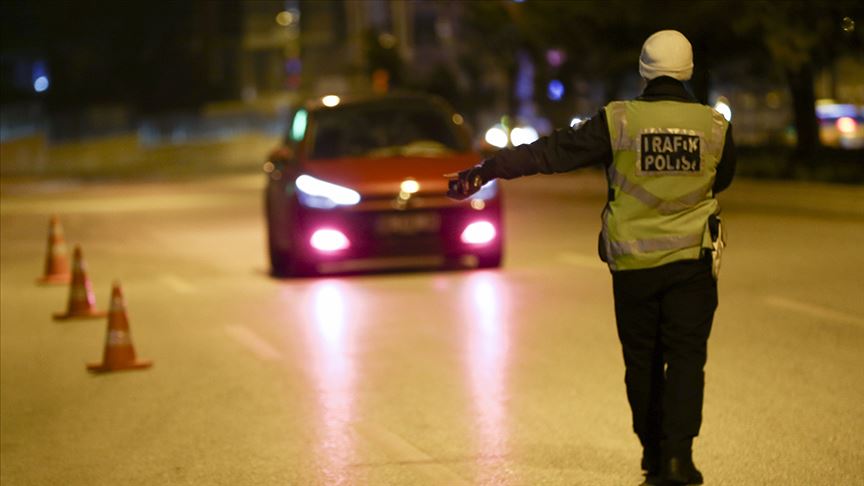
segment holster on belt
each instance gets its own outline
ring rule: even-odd
[[[709,217],[708,224],[709,230],[712,242],[712,275],[716,281],[719,275],[721,264],[722,255],[726,245],[726,232],[719,215],[712,215]]]

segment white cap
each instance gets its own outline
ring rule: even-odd
[[[647,80],[653,79],[660,76],[668,76],[683,81],[691,79],[693,68],[692,46],[686,37],[678,31],[672,30],[663,30],[653,34],[643,44],[639,62],[639,71],[641,76]]]

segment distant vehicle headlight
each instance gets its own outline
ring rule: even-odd
[[[513,128],[510,134],[510,139],[513,146],[518,146],[524,144],[529,144],[535,141],[539,138],[538,132],[533,127],[527,126]]]
[[[485,141],[491,145],[498,148],[503,148],[507,146],[508,142],[508,136],[506,131],[500,125],[496,125],[486,131],[485,136]]]
[[[330,209],[340,205],[357,205],[360,201],[360,195],[357,191],[338,185],[321,180],[305,174],[298,177],[295,181],[295,185],[298,190],[299,201],[305,206],[323,209]]]
[[[722,115],[727,121],[731,121],[732,115],[732,110],[728,99],[721,95],[716,101],[714,105],[714,109]]]
[[[838,131],[845,135],[851,135],[856,131],[857,127],[857,123],[854,118],[846,116],[837,119],[835,123]]]

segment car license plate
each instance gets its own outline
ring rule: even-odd
[[[422,233],[428,233],[437,232],[440,226],[440,216],[436,213],[408,213],[404,214],[390,214],[379,216],[376,222],[376,230],[378,234],[387,235],[412,235]]]

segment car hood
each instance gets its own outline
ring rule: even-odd
[[[400,192],[400,183],[406,179],[415,179],[420,185],[420,193],[444,193],[447,189],[447,179],[444,174],[460,171],[477,164],[482,158],[476,153],[461,153],[442,156],[398,156],[378,158],[365,157],[307,161],[302,166],[302,171],[311,176],[356,190],[365,196],[390,195]]]

